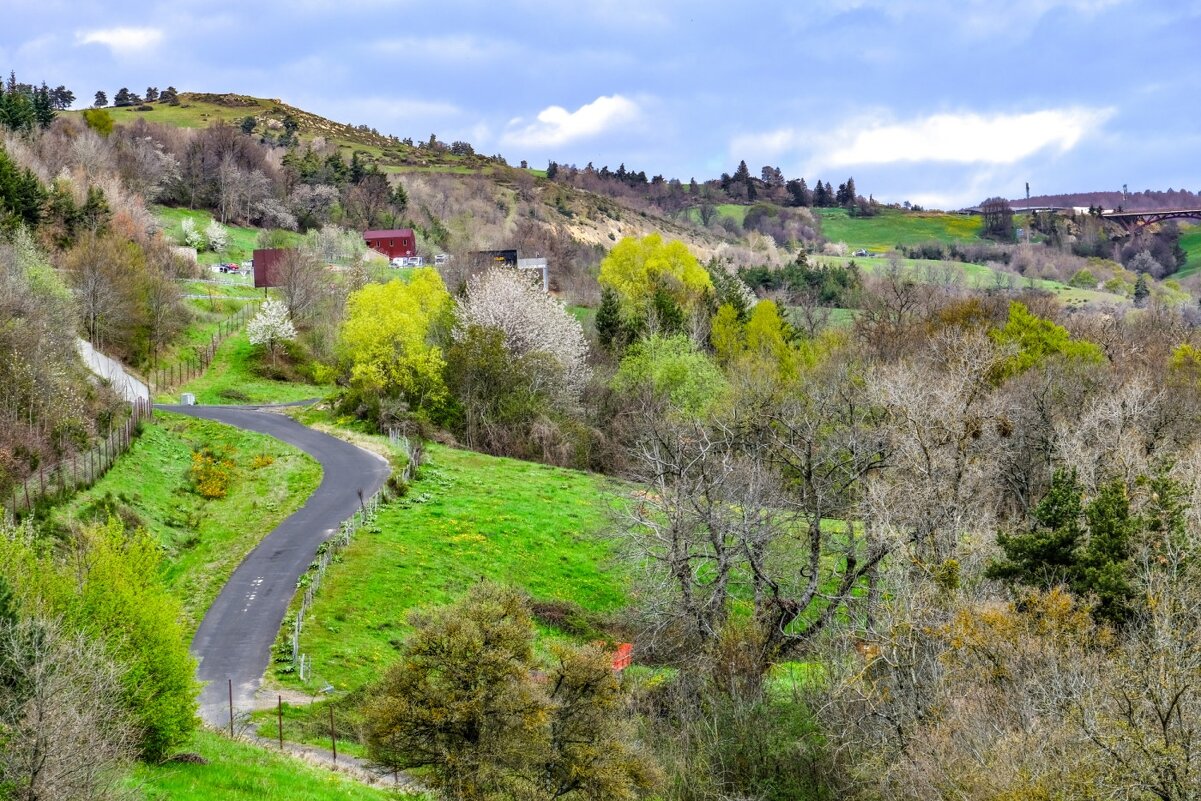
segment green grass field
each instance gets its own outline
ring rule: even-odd
[[[205,251],[198,253],[198,263],[206,266],[218,263],[229,262],[241,263],[250,260],[257,245],[261,229],[228,225],[229,239],[227,248],[219,253]],[[197,229],[203,233],[214,217],[209,212],[159,206],[154,209],[164,229],[164,235],[172,242],[178,244],[182,242],[182,221],[186,218],[192,219]],[[282,232],[289,244],[299,244],[302,236],[294,232]]]
[[[299,450],[266,435],[238,430],[218,423],[158,411],[155,424],[148,425],[132,447],[95,486],[76,495],[52,512],[51,520],[62,527],[81,519],[112,513],[132,516],[162,543],[166,563],[165,578],[173,593],[183,602],[193,629],[241,559],[270,531],[304,502],[321,481],[321,469],[317,462]],[[219,450],[229,447],[236,473],[226,497],[207,501],[193,491],[187,474],[194,449],[204,446]],[[251,466],[252,458],[263,455],[273,457],[272,464],[256,469]]]
[[[174,395],[185,392],[195,393],[197,403],[206,404],[273,403],[298,401],[323,397],[330,390],[329,386],[269,379],[258,375],[254,370],[255,358],[254,349],[244,330],[231,335],[218,349],[215,358],[204,374],[174,391]]]
[[[961,262],[901,259],[900,264],[915,273],[919,281],[937,282],[947,280],[961,281],[967,287],[986,289],[996,286],[1018,288],[1026,287],[1052,292],[1065,304],[1076,305],[1091,302],[1120,303],[1125,302],[1126,298],[1106,292],[1077,288],[1055,281],[1043,279],[1028,279],[1006,273],[984,265]],[[816,262],[847,264],[853,260],[867,275],[888,267],[889,259],[880,257],[834,257],[821,256],[813,258]]]
[[[428,462],[406,498],[391,503],[381,511],[376,528],[361,531],[327,574],[302,633],[301,649],[313,660],[312,686],[330,685],[339,690],[354,689],[374,680],[392,660],[407,628],[406,613],[417,607],[444,604],[460,597],[475,582],[484,578],[523,587],[537,600],[570,602],[590,612],[602,614],[620,609],[626,601],[626,578],[611,561],[612,544],[596,536],[607,524],[610,495],[606,480],[593,475],[431,445]],[[279,678],[292,685],[299,681],[291,674]]]
[[[894,209],[882,209],[879,215],[871,217],[850,217],[845,209],[815,209],[821,218],[823,237],[832,242],[844,242],[851,248],[865,248],[871,251],[882,252],[893,249],[896,245],[914,245],[932,241],[945,243],[980,241],[981,218],[977,216],[918,212],[906,212]]]
[[[399,798],[421,798],[426,796],[401,795],[394,791],[369,787],[350,779],[260,746],[234,741],[215,733],[198,731],[186,751],[202,756],[209,764],[169,763],[157,765],[139,764],[126,782],[128,789],[151,801],[306,801],[380,801]]]
[[[1186,278],[1201,272],[1201,224],[1197,225],[1181,226],[1180,246],[1187,253],[1187,261],[1185,265],[1173,278]]]

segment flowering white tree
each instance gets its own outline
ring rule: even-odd
[[[214,218],[206,228],[204,233],[211,251],[216,252],[224,251],[228,245],[229,237],[228,230],[216,220]]]
[[[198,230],[193,219],[189,218],[184,218],[181,223],[181,230],[183,243],[187,246],[200,250],[204,249],[206,242],[203,233]]]
[[[280,345],[285,341],[295,339],[296,331],[290,318],[287,306],[284,302],[277,300],[267,300],[260,308],[258,313],[249,323],[247,329],[249,340],[253,345],[265,345],[272,358],[273,365],[275,363]]]
[[[572,400],[578,400],[591,374],[587,363],[588,345],[581,325],[560,302],[548,295],[525,274],[512,268],[494,267],[469,279],[465,297],[459,302],[457,335],[461,336],[470,325],[496,329],[503,333],[507,349],[516,357],[538,352],[545,353],[558,362],[563,372],[563,388]]]

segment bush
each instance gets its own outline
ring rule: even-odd
[[[206,447],[193,453],[189,476],[195,492],[207,499],[224,498],[235,477],[235,465],[227,452],[219,454]]]

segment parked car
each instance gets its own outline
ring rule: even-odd
[[[867,257],[869,254],[867,249],[862,248],[853,252],[852,256],[859,257]]]
[[[226,273],[232,273],[236,274],[240,272],[239,264],[235,263],[222,263],[219,267],[219,272]]]
[[[395,257],[390,259],[390,266],[395,268],[404,267],[406,261],[405,257]]]

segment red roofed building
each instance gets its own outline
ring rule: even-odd
[[[389,258],[416,256],[414,233],[412,229],[390,229],[388,230],[368,230],[363,233],[363,237],[368,247],[381,253]]]

